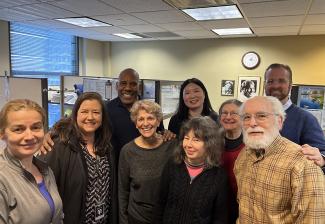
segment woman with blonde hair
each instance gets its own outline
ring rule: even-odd
[[[44,110],[36,103],[27,99],[18,99],[10,101],[4,105],[0,113],[0,137],[6,144],[6,148],[0,152],[0,223],[31,223],[35,224],[54,223],[62,223],[63,216],[61,199],[58,192],[54,176],[51,170],[47,165],[35,157],[34,155],[41,147],[44,136],[44,126],[46,122]]]

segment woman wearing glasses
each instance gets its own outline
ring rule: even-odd
[[[235,177],[233,171],[235,160],[237,159],[238,155],[244,146],[239,113],[239,109],[242,103],[235,99],[231,99],[223,102],[219,109],[219,113],[220,123],[225,131],[225,145],[223,155],[222,157],[223,165],[227,172],[229,178],[231,189],[229,192],[229,201],[230,199],[229,208],[229,223],[235,223],[238,216],[238,205],[236,201],[237,191],[237,186]]]

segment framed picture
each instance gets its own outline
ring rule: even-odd
[[[234,92],[235,80],[222,80],[221,83],[221,96],[233,96],[234,94]]]
[[[254,97],[259,95],[260,83],[260,77],[258,76],[239,76],[238,87],[238,100],[242,101],[243,102],[250,98]]]

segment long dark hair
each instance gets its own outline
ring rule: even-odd
[[[73,108],[72,113],[70,117],[59,121],[53,128],[59,137],[60,141],[67,143],[69,143],[72,136],[80,143],[85,144],[83,139],[82,134],[77,124],[77,119],[78,111],[82,103],[87,100],[95,100],[101,105],[102,119],[102,123],[100,127],[95,131],[95,140],[94,144],[95,148],[95,153],[102,156],[111,148],[110,139],[111,141],[111,131],[109,127],[108,117],[104,103],[102,99],[101,95],[95,92],[85,92],[78,97]]]
[[[197,85],[203,90],[205,97],[203,105],[203,109],[201,115],[206,116],[208,116],[212,113],[210,112],[215,112],[212,108],[209,98],[207,90],[204,85],[199,79],[195,78],[191,78],[184,81],[181,86],[179,98],[178,109],[177,109],[175,114],[179,119],[183,121],[188,119],[189,108],[185,105],[183,98],[183,92],[185,88],[188,84],[192,83]]]

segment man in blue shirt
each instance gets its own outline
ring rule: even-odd
[[[309,112],[293,104],[290,99],[290,93],[292,85],[292,72],[289,66],[275,63],[270,65],[266,70],[264,78],[265,80],[265,92],[267,96],[273,96],[279,99],[283,105],[286,115],[283,127],[281,131],[281,135],[302,146],[302,151],[308,159],[313,160],[318,166],[323,167],[325,166],[325,141],[324,134],[316,118]]]

